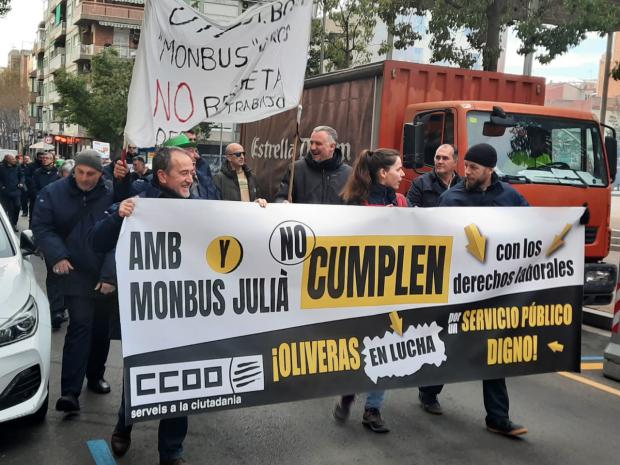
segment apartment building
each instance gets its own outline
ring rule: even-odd
[[[92,58],[108,46],[117,50],[120,56],[129,59],[135,56],[139,42],[144,10],[144,0],[49,0],[44,5],[44,20],[40,23],[31,56],[29,73],[31,94],[29,113],[32,134],[39,137],[45,137],[52,141],[61,155],[69,157],[93,142],[83,127],[61,123],[58,116],[58,105],[60,98],[55,86],[54,77],[61,68],[71,73],[81,74],[90,73]],[[246,8],[256,2],[232,0],[184,0],[191,6],[218,19],[226,20],[237,16]],[[219,153],[219,147],[237,139],[234,126],[224,126],[212,131],[212,139],[208,146],[210,153]]]

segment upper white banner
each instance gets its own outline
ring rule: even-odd
[[[143,29],[134,67],[128,100],[128,111],[125,135],[128,141],[140,147],[151,147],[204,121],[219,123],[244,123],[262,119],[297,106],[302,93],[310,32],[312,0],[283,0],[255,6],[230,22],[218,22],[191,8],[181,0],[146,1]]]

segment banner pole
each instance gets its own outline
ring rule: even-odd
[[[295,164],[297,156],[298,144],[300,140],[299,130],[302,112],[303,108],[302,105],[298,105],[297,110],[297,116],[296,125],[295,138],[292,157],[291,162],[290,175],[289,180],[288,195],[287,199],[289,203],[292,203],[292,194],[294,178],[295,170]]]

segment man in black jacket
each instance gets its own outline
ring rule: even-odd
[[[24,185],[24,178],[22,169],[17,163],[16,157],[11,154],[6,154],[0,165],[0,200],[15,231],[17,231],[17,222],[19,218],[19,214],[21,207],[21,196]]]
[[[231,143],[225,149],[226,162],[222,166],[221,171],[215,175],[213,179],[215,184],[220,191],[222,200],[253,202],[257,200],[257,191],[255,178],[251,170],[245,163],[245,152],[243,146],[237,143]]]
[[[336,131],[328,126],[318,126],[313,130],[310,140],[310,153],[305,157],[295,162],[295,173],[293,182],[292,197],[292,203],[327,204],[342,204],[341,192],[352,170],[350,166],[343,163],[343,156],[337,145],[338,136]],[[290,167],[282,180],[279,190],[275,198],[275,202],[287,202],[290,178]]]
[[[50,184],[39,193],[33,214],[32,227],[37,244],[43,252],[49,273],[53,273],[59,277],[58,282],[70,315],[70,323],[66,333],[63,354],[61,382],[61,395],[56,404],[56,410],[67,412],[80,411],[79,399],[84,379],[88,378],[88,387],[96,393],[110,393],[110,385],[103,379],[109,346],[109,335],[110,307],[114,305],[115,279],[114,253],[101,254],[95,253],[87,239],[95,223],[104,216],[106,211],[114,201],[112,189],[103,181],[101,160],[96,151],[86,150],[76,155],[74,175]]]
[[[194,167],[191,155],[182,149],[171,147],[159,148],[153,162],[153,171],[152,188],[143,191],[139,196],[150,198],[163,198],[186,199],[191,198],[190,188],[193,181],[193,175]],[[187,433],[188,425],[187,416],[162,419],[159,424],[158,441],[158,447],[161,465],[179,465],[185,462],[181,457],[184,439]],[[124,217],[128,217],[133,213],[135,202],[134,198],[129,198],[110,208],[106,217],[97,222],[92,234],[92,242],[96,251],[103,253],[115,249]],[[117,424],[111,438],[111,446],[115,455],[122,456],[127,452],[131,444],[131,437],[132,425],[125,425],[125,397],[123,393]],[[115,174],[122,178],[126,175],[126,171],[120,166],[115,169]]]
[[[439,207],[472,206],[528,206],[527,201],[510,185],[499,181],[498,176],[494,172],[494,168],[497,162],[497,154],[494,148],[488,144],[483,143],[470,147],[464,157],[465,169],[465,178],[452,189],[445,192],[440,198]],[[509,417],[509,401],[507,388],[504,377],[497,379],[483,380],[483,393],[484,405],[487,413],[486,418],[487,429],[492,432],[512,437],[527,434],[527,428],[513,423]]]
[[[34,170],[31,181],[31,185],[33,190],[33,194],[35,198],[42,189],[49,184],[57,180],[61,177],[55,164],[53,155],[50,152],[42,154],[39,158],[40,162],[40,167]]]
[[[437,207],[440,195],[448,189],[456,185],[461,180],[456,172],[457,162],[457,158],[453,147],[448,144],[444,144],[437,148],[434,158],[434,166],[433,170],[418,177],[414,180],[407,194],[407,199],[411,207]]]

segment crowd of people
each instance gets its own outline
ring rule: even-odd
[[[224,153],[226,160],[220,172],[213,177],[208,163],[198,153],[195,134],[190,131],[172,138],[157,149],[150,170],[135,146],[129,145],[126,156],[105,167],[97,151],[81,151],[74,158],[57,165],[51,152],[39,153],[32,164],[25,155],[21,163],[13,156],[6,156],[0,167],[0,190],[2,203],[15,229],[20,210],[30,217],[35,240],[45,259],[48,273],[47,285],[53,322],[57,328],[66,308],[69,316],[62,357],[61,396],[56,403],[57,410],[71,414],[80,410],[79,398],[86,377],[88,389],[104,395],[112,389],[104,377],[110,339],[114,325],[112,314],[119,314],[113,253],[124,218],[133,214],[135,197],[239,201],[256,202],[265,207],[268,203],[260,194],[254,174],[247,165],[244,147],[237,143],[228,144]],[[509,185],[500,181],[494,171],[498,156],[492,146],[485,144],[473,145],[464,156],[464,178],[456,174],[457,154],[451,145],[442,145],[436,150],[433,170],[415,179],[406,197],[398,192],[404,173],[399,152],[391,149],[363,150],[352,167],[344,163],[336,130],[328,126],[318,126],[311,133],[308,153],[295,162],[292,188],[289,167],[273,201],[283,203],[360,205],[394,207],[489,206],[526,206],[526,200]],[[509,436],[525,434],[527,429],[511,421],[508,412],[508,394],[504,378],[482,381],[487,430]],[[182,451],[188,428],[187,417],[164,418],[159,423],[158,446],[161,465],[183,464]],[[390,431],[380,412],[387,394],[383,391],[367,393],[362,422],[370,431],[382,434]],[[123,399],[110,443],[115,456],[123,456],[131,446],[131,426],[125,423],[125,407]],[[444,413],[437,397],[444,386],[424,386],[419,388],[419,399],[425,412],[437,415]],[[333,414],[340,424],[348,419],[355,394],[345,394],[337,401]]]

